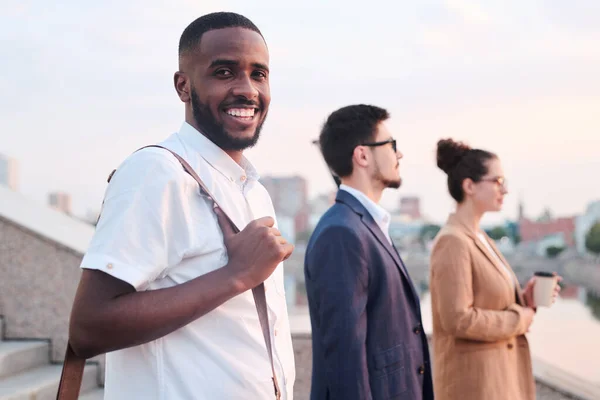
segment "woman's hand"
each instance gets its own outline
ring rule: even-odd
[[[536,279],[534,275],[527,283],[523,291],[523,296],[525,301],[525,305],[535,309],[536,306],[534,300],[534,288]],[[556,283],[553,294],[553,304],[560,293],[561,288],[559,284],[563,279],[562,277],[555,273],[556,279]]]

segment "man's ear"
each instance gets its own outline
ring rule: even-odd
[[[174,85],[176,90],[179,97],[182,102],[186,103],[190,102],[191,97],[190,93],[191,89],[190,81],[186,73],[180,71],[176,71],[174,75]]]
[[[370,161],[370,157],[371,155],[367,148],[364,146],[356,146],[353,152],[352,159],[353,163],[354,163],[362,167],[367,167]]]

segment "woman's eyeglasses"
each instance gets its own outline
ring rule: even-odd
[[[503,177],[496,177],[492,178],[483,178],[479,180],[481,181],[492,182],[506,190],[507,188],[507,182],[505,178]]]

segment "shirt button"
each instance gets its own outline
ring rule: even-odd
[[[513,349],[514,345],[511,343],[510,342],[507,346],[507,348],[510,349],[508,350]]]
[[[420,366],[418,369],[418,373],[421,375],[423,375],[425,373],[425,369],[424,366]]]
[[[245,182],[247,178],[245,177],[247,176],[241,176],[240,180],[241,182]]]
[[[112,269],[113,268],[113,264],[112,263],[108,263],[106,267],[108,269]]]
[[[413,331],[415,334],[419,334],[421,333],[421,329],[422,329],[421,325],[419,325],[413,329]]]

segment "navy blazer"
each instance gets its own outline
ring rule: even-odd
[[[340,189],[335,203],[321,218],[308,244],[305,259],[305,275],[312,330],[313,362],[311,392],[311,400],[394,399],[416,400],[433,398],[432,380],[427,339],[423,331],[418,294],[396,249],[389,242],[366,208],[350,193]]]

